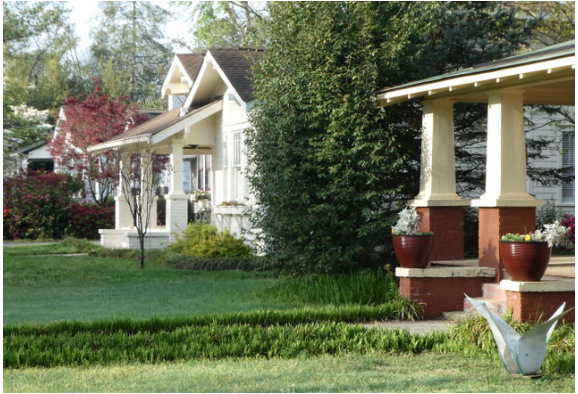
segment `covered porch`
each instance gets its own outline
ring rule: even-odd
[[[218,100],[201,107],[184,112],[181,107],[171,110],[108,141],[88,148],[91,152],[116,151],[119,157],[125,158],[131,155],[163,155],[168,157],[168,170],[165,174],[168,178],[168,189],[163,197],[165,201],[165,222],[161,225],[157,220],[156,202],[152,204],[148,228],[145,237],[145,248],[160,249],[175,241],[174,237],[185,229],[188,223],[188,212],[189,196],[184,189],[184,156],[201,154],[211,155],[216,144],[217,132],[221,121],[222,101]],[[115,197],[115,229],[99,229],[102,246],[110,248],[139,248],[139,242],[134,220],[129,208],[127,199],[132,198],[131,192],[120,180]],[[121,162],[120,171],[131,171],[131,163]],[[151,198],[157,200],[161,197],[149,191],[148,197],[143,193],[143,198]],[[141,183],[143,188],[150,184],[143,179]],[[119,177],[122,181],[122,173]]]
[[[527,182],[527,165],[524,120],[524,105],[575,106],[575,42],[558,45],[393,88],[379,92],[379,100],[382,106],[390,106],[407,100],[422,99],[423,117],[420,192],[411,203],[422,213],[422,231],[432,231],[436,234],[431,266],[418,272],[411,269],[397,269],[402,285],[401,293],[411,299],[426,302],[431,313],[428,317],[440,317],[438,312],[454,308],[465,292],[474,297],[482,295],[481,285],[493,283],[501,287],[513,288],[504,271],[499,253],[498,242],[501,236],[507,233],[527,233],[536,229],[536,208],[544,203],[528,193]],[[484,192],[479,198],[468,200],[456,194],[454,127],[453,105],[458,102],[487,103],[486,175]],[[479,208],[479,236],[478,259],[464,261],[464,206]],[[567,299],[572,288],[571,306],[574,306],[574,255],[565,259],[563,264],[551,264],[550,275],[562,266],[573,272],[570,280],[552,279],[546,290],[538,290],[540,299],[547,298],[546,293],[556,293],[557,283]]]

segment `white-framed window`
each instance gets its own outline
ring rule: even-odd
[[[243,202],[246,188],[245,181],[243,174],[243,166],[242,151],[243,147],[242,132],[234,132],[224,137],[224,143],[223,141],[224,153],[224,182],[225,186],[224,201],[230,201]]]
[[[575,177],[575,132],[567,132],[563,134],[562,147],[562,163],[563,167],[567,168],[566,173]],[[564,183],[562,186],[562,203],[575,203],[575,178],[570,182]]]

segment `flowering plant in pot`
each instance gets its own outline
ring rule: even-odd
[[[534,232],[525,234],[518,234],[508,233],[501,237],[499,246],[501,260],[507,273],[513,281],[539,281],[543,276],[547,268],[550,259],[552,247],[565,244],[568,238],[568,228],[560,224],[560,222],[553,223],[544,225],[544,229],[539,229]]]
[[[392,228],[394,251],[401,266],[405,268],[425,268],[429,262],[430,257],[433,249],[433,239],[434,233],[430,232],[420,232],[421,217],[414,207],[407,207],[398,213],[399,218],[397,224]]]
[[[195,199],[199,204],[200,208],[206,208],[208,207],[209,201],[211,198],[210,192],[201,189],[193,190],[193,194]]]

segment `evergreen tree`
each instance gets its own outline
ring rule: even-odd
[[[92,74],[103,79],[103,92],[113,97],[128,96],[131,102],[136,103],[139,107],[164,108],[159,92],[169,64],[173,54],[172,41],[167,39],[164,29],[174,15],[168,10],[150,2],[138,2],[134,1],[110,2],[99,2],[100,13],[98,17],[99,26],[90,33],[94,41],[91,47],[91,51],[94,61]]]
[[[421,107],[418,102],[409,102],[384,109],[377,108],[373,93],[381,87],[393,86],[512,55],[528,45],[536,20],[516,18],[517,10],[498,2],[283,2],[272,4],[268,50],[255,70],[255,95],[258,105],[252,118],[254,129],[249,132],[247,142],[252,168],[250,181],[259,202],[253,219],[266,244],[284,267],[293,274],[317,272],[343,272],[384,263],[387,259],[392,213],[399,209],[398,203],[414,197],[418,192],[421,125]],[[459,104],[456,108],[456,133],[459,144],[457,158],[460,168],[458,179],[464,186],[463,193],[483,188],[485,176],[479,167],[484,158],[467,151],[472,144],[485,139],[485,108]]]

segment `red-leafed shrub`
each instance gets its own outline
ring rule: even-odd
[[[98,239],[99,236],[98,229],[109,229],[114,228],[115,222],[115,210],[114,205],[103,206],[92,203],[74,203],[69,206],[71,214],[71,220],[66,232],[70,236],[75,238],[94,239]]]
[[[70,205],[74,194],[83,188],[81,182],[76,178],[66,174],[49,173],[28,171],[22,172],[13,178],[6,179],[3,183],[4,188],[3,203],[3,239],[31,239],[48,238],[57,239],[62,238],[70,220]]]
[[[575,218],[574,216],[570,214],[565,214],[563,220],[559,223],[562,225],[568,228],[569,230],[568,235],[569,233],[569,239],[573,247],[575,244]]]

